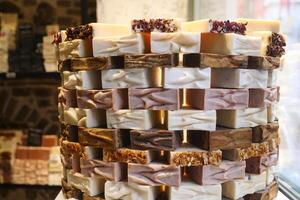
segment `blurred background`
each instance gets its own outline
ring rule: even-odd
[[[281,133],[280,166],[276,170],[280,178],[281,191],[292,199],[299,199],[300,187],[300,162],[297,157],[300,153],[300,101],[300,43],[300,9],[300,0],[150,0],[27,0],[0,0],[0,185],[0,199],[54,199],[60,189],[61,166],[59,164],[59,151],[57,147],[57,136],[60,130],[57,115],[57,88],[61,79],[56,70],[56,60],[54,48],[51,44],[54,32],[67,27],[96,21],[108,23],[129,23],[132,18],[181,18],[185,20],[191,20],[207,18],[216,19],[233,19],[239,17],[265,19],[281,19],[281,32],[288,36],[287,51],[283,64],[283,68],[278,78],[281,89],[281,101],[279,105],[277,114],[280,119]],[[44,156],[40,158],[30,158],[30,151],[44,150]],[[18,174],[12,175],[13,166],[18,169]],[[2,152],[10,152],[9,156]],[[19,152],[27,152],[25,156]]]

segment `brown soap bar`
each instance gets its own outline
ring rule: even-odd
[[[88,146],[94,146],[102,148],[114,149],[122,147],[126,144],[127,144],[125,141],[127,141],[126,137],[130,136],[123,131],[122,133],[119,129],[112,129],[92,128],[87,128],[79,127],[79,142],[81,145]],[[123,142],[123,140],[124,141],[124,145]]]
[[[71,60],[69,59],[65,59],[67,60],[59,61],[58,64],[58,70],[61,71],[70,71],[71,69]]]
[[[229,109],[245,109],[248,107],[248,103],[249,99],[248,89],[187,89],[187,103],[190,107],[203,110],[208,110]]]
[[[249,107],[252,108],[258,108],[271,106],[273,104],[279,99],[278,88],[250,88],[249,91]]]
[[[186,67],[200,67],[221,68],[246,68],[248,63],[248,57],[243,55],[230,55],[230,56],[218,54],[206,53],[190,53],[188,54],[184,54],[183,57],[183,66]]]
[[[196,166],[192,167],[188,167],[188,174],[191,178],[193,180],[197,183],[201,185],[211,185],[218,184],[233,180],[239,179],[243,179],[245,176],[245,169],[246,165],[245,161],[231,161],[223,160],[219,166],[210,165]]]
[[[178,110],[180,105],[179,100],[179,91],[180,90],[176,89],[152,88],[142,89],[129,88],[128,93],[128,97],[129,109],[137,109],[158,110]]]
[[[63,194],[66,199],[74,198],[75,199],[82,199],[82,194],[81,190],[78,189],[74,187],[70,184],[68,183],[63,179],[61,180],[62,190]]]
[[[123,68],[124,64],[124,57],[122,56],[113,56],[109,57],[97,57],[77,58],[72,58],[70,62],[71,62],[70,67],[71,65],[71,71],[90,70],[102,70],[114,68]]]
[[[76,142],[78,141],[78,128],[77,126],[65,124],[61,123],[61,133],[60,131],[62,138],[69,140],[67,141]]]
[[[181,180],[181,174],[180,167],[169,165],[155,163],[151,163],[146,165],[129,163],[128,166],[128,183],[133,183],[141,185],[157,186],[162,185],[177,187],[179,187]]]
[[[255,174],[260,174],[268,168],[274,166],[276,166],[278,162],[278,153],[270,153],[269,155],[265,156],[254,157],[247,159],[246,160],[246,173]]]
[[[252,127],[253,133],[252,141],[255,143],[260,143],[269,141],[272,139],[278,139],[279,137],[279,126],[278,122],[271,122],[273,123],[269,123],[266,125],[260,125],[253,128]]]
[[[77,107],[77,105],[76,90],[74,89],[66,89],[62,87],[59,87],[58,90],[59,91],[58,98],[58,103],[60,103],[65,107]]]
[[[244,148],[239,148],[228,150],[222,150],[222,155],[223,159],[234,161],[240,161],[245,160],[252,157],[267,156],[269,152],[269,147],[268,143],[264,142],[266,143],[252,143],[251,146]]]
[[[147,164],[151,162],[153,158],[153,152],[152,152],[148,150],[136,150],[124,148],[120,148],[116,150],[104,149],[103,152],[103,160],[107,162],[119,162],[132,163]]]
[[[194,130],[188,131],[187,139],[189,143],[202,149],[204,149],[210,151],[216,150],[218,149],[222,150],[248,147],[251,145],[252,141],[252,132],[251,128],[228,129],[224,128],[219,128],[215,131],[202,131]]]
[[[278,183],[275,181],[273,181],[270,185],[269,184],[265,190],[261,190],[256,192],[252,194],[248,194],[242,198],[244,199],[242,200],[271,200],[275,199],[277,195],[279,190]]]
[[[154,150],[163,150],[167,151],[174,150],[181,144],[182,140],[182,135],[180,131],[159,130],[132,130],[130,131],[130,135],[131,147],[134,149],[138,149],[147,150],[145,149]]]
[[[248,64],[247,68],[252,69],[276,69],[280,67],[280,57],[262,56],[249,56],[248,59]]]
[[[126,163],[112,162],[107,162],[99,160],[94,159],[90,159],[86,160],[87,159],[81,159],[80,163],[81,171],[82,174],[89,177],[97,175],[102,177],[106,179],[107,180],[114,181],[118,181],[127,180],[127,165]]]
[[[124,68],[143,68],[162,67],[174,67],[178,66],[179,59],[178,54],[143,54],[139,55],[125,55],[124,62]]]
[[[92,196],[87,195],[89,194],[83,193],[83,195],[82,200],[105,200],[105,198],[103,194],[102,195]]]
[[[127,90],[125,89],[105,89],[103,90],[77,90],[77,98],[78,106],[79,108],[88,109],[110,109],[114,110],[125,109],[128,107],[127,99]]]
[[[76,142],[71,142],[64,140],[60,143],[61,149],[62,151],[67,153],[68,154],[74,154],[81,155],[82,153],[82,148],[80,144]]]

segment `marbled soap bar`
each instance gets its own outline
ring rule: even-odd
[[[59,87],[58,90],[59,91],[58,96],[58,102],[64,107],[77,107],[76,90],[74,89],[64,89],[63,87]]]
[[[156,72],[154,69],[150,68],[132,68],[128,69],[118,69],[102,70],[102,84],[103,88],[142,88],[155,87],[159,87],[160,85],[159,80],[156,80],[160,77],[154,72]]]
[[[188,131],[188,134],[187,139],[189,143],[202,149],[209,150],[207,151],[218,150],[218,149],[222,150],[238,148],[244,148],[250,146],[252,142],[252,131],[250,128],[230,129],[223,128],[219,128],[215,131],[204,131],[196,130]]]
[[[93,146],[103,148],[113,149],[123,147],[128,139],[124,138],[127,136],[128,138],[128,134],[126,134],[118,129],[111,129],[93,128],[89,128],[79,127],[79,142],[81,145],[88,146]]]
[[[246,175],[243,179],[239,180],[229,181],[225,183],[222,184],[222,195],[228,198],[233,199],[237,199],[242,197],[248,194],[251,194],[260,190],[264,190],[266,187],[266,172],[261,173],[263,174],[257,175]]]
[[[177,110],[173,111],[167,111],[166,129],[171,130],[215,130],[216,128],[216,111],[214,110],[205,111],[199,110]]]
[[[153,159],[154,156],[152,151],[146,150],[136,150],[124,148],[120,148],[115,150],[105,149],[103,151],[103,160],[107,162],[120,162],[131,163],[146,164],[150,163]]]
[[[124,60],[124,68],[150,68],[159,66],[160,67],[175,67],[178,65],[179,57],[178,59],[178,54],[143,54],[139,55],[125,55]]]
[[[222,88],[267,88],[268,76],[268,72],[267,70],[245,69],[227,69],[223,68],[225,69],[212,69],[211,72],[211,87]]]
[[[265,107],[269,106],[273,104],[279,100],[279,97],[278,88],[250,88],[249,91],[249,107],[252,108],[256,108]]]
[[[264,156],[253,157],[246,159],[246,173],[253,174],[258,174],[262,173],[262,172],[267,170],[267,168],[277,165],[278,159],[278,154],[275,153]]]
[[[197,183],[201,185],[211,185],[218,184],[232,180],[244,178],[245,176],[245,169],[246,165],[245,161],[231,161],[223,160],[219,166],[210,165],[206,165],[194,167],[189,167],[188,169],[188,173],[191,178]]]
[[[199,69],[201,68],[184,68],[175,67],[171,68],[164,68],[164,76],[163,87],[166,88],[210,88],[210,79],[211,69],[209,68]]]
[[[76,126],[65,124],[61,124],[61,129],[60,133],[63,139],[67,139],[69,141],[78,141],[78,127]]]
[[[81,173],[85,176],[90,177],[97,176],[102,177],[106,180],[114,181],[118,181],[127,180],[127,165],[126,163],[112,162],[107,162],[99,160],[94,159],[90,159],[86,160],[87,159],[81,159],[80,163]]]
[[[79,84],[78,79],[79,81],[79,74],[76,72],[64,71],[62,74],[62,86],[66,89],[72,90],[70,89],[76,89],[76,86],[80,85]]]
[[[129,163],[128,166],[128,183],[135,183],[141,185],[146,185],[155,186],[164,185],[176,187],[179,187],[181,180],[181,174],[180,167],[175,166],[156,163],[151,163],[146,165]]]
[[[217,124],[221,126],[224,126],[230,128],[254,127],[260,125],[266,125],[267,123],[267,109],[263,108],[247,108],[249,109],[237,110],[218,110],[217,113]]]
[[[208,110],[229,109],[244,109],[248,107],[248,101],[249,97],[248,90],[246,89],[187,89],[187,104],[193,108],[204,110]]]
[[[105,200],[104,195],[104,194],[99,195],[95,196],[90,196],[84,193],[83,192],[82,199],[83,200]]]
[[[70,59],[70,67],[72,71],[76,71],[85,70],[89,71],[90,70],[102,70],[114,68],[118,68],[122,67],[122,63],[123,57],[121,56],[112,56],[108,57],[96,57],[78,58],[74,58]]]
[[[253,134],[252,139],[254,143],[260,143],[269,141],[272,139],[277,139],[279,136],[279,126],[278,122],[273,122],[265,125],[255,126],[257,127],[252,128],[253,132]]]
[[[108,200],[156,200],[158,195],[158,188],[153,186],[147,186],[124,182],[120,182],[106,181],[105,186],[105,199]]]
[[[253,157],[263,156],[267,156],[269,152],[269,147],[268,143],[264,142],[266,143],[252,143],[251,146],[250,146],[246,148],[239,148],[228,150],[222,150],[222,155],[223,159],[225,159],[233,161],[239,161],[247,159]]]
[[[280,67],[280,57],[262,56],[249,56],[248,59],[248,64],[247,68],[250,69],[261,69],[272,70],[276,69]]]
[[[106,112],[107,122],[107,127],[109,128],[126,129],[130,129],[145,130],[153,128],[154,124],[153,119],[153,114],[151,111],[147,110],[123,110],[111,111],[107,110]]]
[[[82,197],[82,192],[78,189],[74,187],[69,183],[67,183],[67,181],[63,179],[61,179],[62,191],[65,198],[68,199],[72,198],[79,199]]]
[[[219,165],[221,161],[222,157],[222,153],[220,150],[212,151],[207,151],[199,149],[194,147],[185,146],[180,148],[179,148],[174,151],[170,151],[169,159],[169,163],[172,165],[181,166],[181,167],[186,166],[192,166],[211,165]]]
[[[177,89],[152,88],[141,89],[133,88],[129,88],[128,93],[128,97],[129,109],[137,109],[158,110],[175,110],[179,109],[180,105],[179,100],[179,90]]]
[[[127,100],[127,90],[123,89],[107,89],[103,90],[77,90],[77,98],[78,106],[79,108],[88,109],[98,109],[96,108],[103,109],[110,109],[115,110],[124,109],[128,107]]]
[[[271,200],[275,199],[278,193],[279,189],[278,183],[275,181],[274,181],[269,185],[268,185],[266,189],[258,191],[252,194],[248,194],[242,198],[244,199],[242,200]]]
[[[130,135],[131,147],[134,149],[140,149],[159,150],[163,150],[167,151],[174,150],[180,146],[182,139],[181,133],[176,131],[162,130],[158,130],[152,129],[154,130],[132,130],[130,131]]]
[[[180,187],[171,187],[169,190],[169,199],[176,200],[188,199],[195,200],[201,199],[210,200],[221,200],[222,198],[222,188],[220,184],[211,185],[207,185],[203,186],[193,182],[187,181],[185,181],[180,184]]]

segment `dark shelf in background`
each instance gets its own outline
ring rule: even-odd
[[[60,78],[60,76],[59,72],[9,72],[7,73],[0,73],[0,80],[7,79],[14,79],[31,78]]]

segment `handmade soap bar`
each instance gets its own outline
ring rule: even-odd
[[[258,174],[262,173],[262,172],[267,170],[267,168],[271,167],[276,165],[278,161],[278,155],[276,154],[270,154],[266,156],[263,156],[253,157],[246,159],[246,173],[254,174]]]
[[[261,47],[261,38],[259,37],[252,36],[248,36],[232,33],[223,33],[225,34],[217,33],[201,33],[201,53],[210,53],[228,55],[241,55],[258,56],[260,55]]]
[[[104,192],[104,187],[105,179],[101,177],[97,177],[95,176],[91,177],[87,177],[79,173],[75,173],[71,171],[70,170],[67,177],[68,183],[69,183],[76,188],[81,190],[83,192],[89,194],[87,195],[93,196],[98,195]]]
[[[99,195],[95,196],[90,196],[84,193],[83,192],[82,199],[85,200],[105,200],[104,195],[104,194]]]
[[[266,187],[266,172],[261,173],[263,174],[257,175],[246,175],[244,179],[240,180],[229,181],[225,183],[222,184],[222,195],[228,198],[233,199],[237,199],[242,197],[248,194],[251,194],[255,192],[260,190],[264,190]]]
[[[65,198],[68,199],[72,198],[79,199],[82,197],[82,192],[78,189],[74,187],[69,183],[67,183],[67,181],[63,179],[61,179],[62,191]]]
[[[180,167],[175,166],[156,163],[151,163],[146,165],[129,163],[128,166],[128,183],[135,183],[141,185],[147,185],[154,186],[165,185],[170,186],[179,187],[181,180],[181,174]]]
[[[173,111],[166,111],[167,113],[167,117],[166,126],[168,130],[215,130],[216,128],[216,111],[214,110],[207,111],[197,110],[177,110]]]
[[[150,68],[159,66],[160,67],[175,67],[178,65],[179,57],[178,59],[178,54],[174,53],[175,54],[154,54],[148,53],[150,54],[132,55],[125,55],[124,58],[124,68]]]
[[[62,61],[68,59],[68,58],[79,57],[88,57],[92,56],[92,39],[90,38],[86,38],[88,39],[77,39],[66,41],[60,42],[62,43],[57,44],[56,49],[58,60]]]
[[[209,32],[210,30],[209,31],[210,27],[210,24],[209,19],[200,19],[202,20],[197,20],[193,21],[185,22],[182,23],[182,29],[183,31],[192,32]]]
[[[93,37],[112,37],[126,35],[130,34],[130,26],[128,25],[122,24],[118,24],[100,23],[91,23],[90,26],[92,26],[93,33]]]
[[[244,148],[250,146],[252,142],[252,131],[250,128],[230,129],[221,128],[217,128],[217,130],[215,131],[206,131],[194,130],[188,131],[188,134],[187,139],[189,143],[194,145],[202,149],[209,150],[207,151],[218,150],[218,149],[222,150],[238,148]]]
[[[280,57],[262,56],[249,56],[248,59],[248,63],[247,68],[250,69],[257,69],[272,70],[276,69],[280,67]]]
[[[131,147],[134,149],[139,149],[160,150],[164,150],[168,151],[170,150],[174,150],[180,146],[181,142],[181,134],[182,133],[173,131],[165,130],[158,130],[152,129],[154,130],[132,130],[130,131],[130,135]]]
[[[67,107],[77,107],[76,90],[72,89],[64,89],[63,87],[59,87],[58,90],[59,90],[58,97],[58,102],[62,104],[62,106]]]
[[[72,71],[91,70],[101,70],[114,68],[118,68],[123,67],[122,64],[123,57],[121,56],[112,56],[108,57],[95,57],[79,58],[75,58],[69,59],[70,65],[70,67]]]
[[[217,113],[217,124],[223,126],[230,128],[254,127],[260,125],[266,125],[267,123],[267,109],[263,108],[247,108],[249,109],[239,110],[218,110]]]
[[[197,183],[201,185],[211,185],[223,183],[232,180],[241,179],[245,177],[245,169],[246,165],[245,161],[231,161],[223,160],[219,166],[210,165],[206,165],[194,167],[189,167],[188,169],[188,173],[191,178]]]
[[[75,88],[78,89],[88,90],[91,89],[101,89],[102,85],[101,84],[101,72],[100,70],[97,70],[93,71],[78,71],[78,86]]]
[[[257,126],[252,129],[253,131],[252,141],[256,143],[260,143],[269,141],[272,139],[277,139],[279,136],[279,126],[278,122],[274,122],[270,123],[266,124],[268,125],[263,125]]]
[[[185,181],[180,184],[180,187],[171,187],[169,190],[169,199],[175,200],[190,199],[196,200],[200,199],[211,200],[221,200],[222,198],[222,188],[220,184],[202,186],[193,182],[187,181]]]
[[[264,142],[266,143],[252,143],[251,146],[244,148],[239,148],[228,150],[222,150],[222,155],[223,159],[234,161],[240,161],[245,160],[252,157],[267,156],[269,152],[269,147],[268,143]]]
[[[122,147],[123,145],[123,141],[125,134],[122,134],[120,130],[118,129],[111,129],[93,128],[89,128],[79,127],[79,142],[81,145],[88,146],[93,146],[97,147],[113,149]]]
[[[210,79],[211,69],[209,68],[199,69],[201,68],[180,68],[176,67],[178,68],[164,68],[164,82],[163,84],[164,88],[210,88]],[[176,79],[173,78],[176,77]]]
[[[180,148],[179,148],[174,151],[170,151],[169,160],[170,164],[183,167],[184,166],[192,166],[211,165],[219,165],[221,161],[222,154],[220,150],[212,151],[207,151],[203,150],[193,147],[188,146],[184,146]]]
[[[81,169],[81,173],[85,176],[90,177],[94,177],[94,176],[98,177],[102,177],[106,180],[115,181],[119,181],[126,180],[127,178],[127,166],[125,163],[113,162],[107,162],[99,160],[94,159],[90,159],[86,160],[87,159],[81,159],[80,164]]]
[[[179,99],[179,90],[177,89],[152,88],[142,89],[132,88],[129,88],[128,93],[128,97],[129,109],[137,109],[158,110],[175,110],[179,109],[180,104]]]
[[[186,95],[187,97],[187,104],[193,108],[204,110],[209,110],[230,109],[244,109],[248,107],[248,100],[249,96],[248,91],[247,89],[187,89]]]
[[[62,84],[65,89],[76,89],[76,85],[77,86],[79,85],[78,81],[79,77],[78,73],[75,72],[65,71],[62,74]]]
[[[244,69],[227,69],[223,68],[225,69],[212,69],[211,72],[211,87],[230,88],[267,88],[268,74],[267,70]]]
[[[105,199],[108,200],[156,200],[158,195],[158,188],[153,186],[147,186],[124,182],[120,182],[106,181],[105,186]]]
[[[262,190],[260,190],[252,194],[248,194],[242,198],[244,199],[242,200],[273,200],[277,196],[279,188],[278,187],[278,183],[275,181],[274,181],[269,185],[268,185],[266,189]]]
[[[258,31],[269,31],[273,32],[278,33],[280,28],[280,21],[278,20],[270,20],[252,19],[243,18],[239,18],[234,21],[242,23],[247,23],[246,28],[247,26],[247,32]]]
[[[155,87],[159,87],[159,86],[156,80],[156,79],[160,77],[156,77],[156,73],[154,73],[153,69],[147,68],[134,68],[130,69],[117,69],[103,70],[101,75],[102,79],[102,84],[103,88],[140,88]]]
[[[126,110],[108,111],[107,109],[106,113],[107,121],[107,127],[109,128],[128,129],[132,129],[145,130],[153,128],[154,123],[153,120],[153,114],[151,111],[147,110]]]
[[[277,83],[278,70],[268,70],[268,76],[267,87],[276,87],[278,86]]]
[[[105,149],[103,151],[103,160],[107,162],[118,162],[133,163],[146,164],[150,163],[153,159],[154,156],[152,151],[146,150],[136,150],[124,148],[120,148],[115,150]]]
[[[78,106],[79,108],[88,109],[98,109],[96,108],[103,109],[110,109],[114,110],[123,109],[128,107],[127,102],[127,91],[124,89],[108,89],[104,90],[77,90],[77,100]]]
[[[274,104],[267,107],[267,119],[268,123],[270,123],[278,120],[277,115],[277,104]]]
[[[278,88],[250,88],[249,91],[249,107],[255,108],[266,107],[271,105],[278,101],[279,97],[278,90]]]

